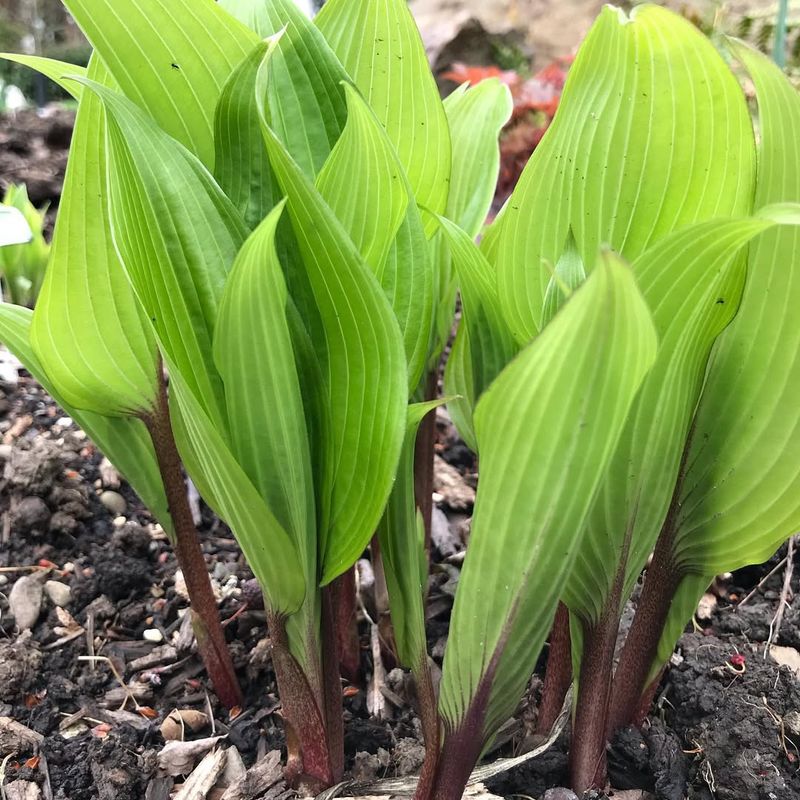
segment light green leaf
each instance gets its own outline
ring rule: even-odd
[[[404,436],[407,374],[402,337],[394,315],[382,289],[323,199],[265,122],[263,130],[273,169],[288,198],[287,206],[311,295],[298,310],[311,309],[317,316],[316,320],[303,319],[319,358],[330,416],[325,421],[324,437],[314,447],[327,448],[332,458],[317,501],[322,520],[323,584],[330,581],[354,563],[370,539],[379,520],[390,491]]]
[[[261,42],[233,72],[223,87],[215,112],[215,147],[216,151],[214,175],[220,186],[233,203],[250,229],[254,230],[280,198],[280,191],[272,171],[262,136],[258,110],[254,101],[259,68],[268,47],[268,42]]]
[[[448,123],[420,36],[405,0],[384,0],[380,4],[369,0],[328,0],[315,19],[315,23],[385,128],[409,179],[418,204],[436,213],[444,213],[447,201],[451,161],[451,147]],[[432,219],[425,229],[430,234],[436,228]]]
[[[310,456],[301,392],[286,312],[288,297],[282,271],[275,248],[276,228],[284,206],[281,202],[248,239],[236,259],[222,299],[214,341],[215,361],[225,384],[232,448],[237,460],[283,528],[292,535],[312,585],[316,585],[316,526]]]
[[[470,716],[469,730],[485,742],[514,709],[534,667],[580,541],[579,532],[612,455],[632,401],[656,354],[656,335],[649,312],[635,284],[631,270],[609,252],[600,259],[599,266],[536,340],[520,353],[498,377],[479,403],[474,420],[481,454],[481,475],[469,547],[456,596],[441,685],[440,710],[450,731],[458,728]]]
[[[523,173],[515,191],[483,241],[482,249],[496,269],[499,297],[515,337],[524,344],[541,328],[544,297],[551,277],[548,265],[557,264],[571,228],[582,262],[590,269],[599,246],[605,243],[631,261],[671,231],[697,221],[750,214],[755,170],[752,127],[742,92],[729,69],[707,38],[685,19],[657,5],[641,5],[627,18],[622,11],[606,5],[588,34],[569,73],[558,112]]]
[[[214,0],[64,0],[64,4],[108,68],[124,94],[153,117],[160,127],[189,148],[209,168],[213,167],[214,151],[213,131],[214,111],[223,85],[235,67],[251,50],[258,40],[256,36],[222,10]]]
[[[444,107],[451,134],[453,156],[449,193],[445,216],[454,222],[473,239],[478,235],[490,209],[496,187],[500,164],[498,137],[511,115],[514,106],[508,87],[493,77],[470,87],[465,83],[444,100]]]
[[[456,338],[463,340],[454,347],[455,357],[452,367],[448,361],[445,373],[445,386],[448,393],[464,392],[461,398],[449,405],[458,409],[453,420],[462,420],[466,425],[465,430],[458,429],[467,442],[472,438],[472,411],[483,393],[517,352],[518,348],[502,315],[493,279],[492,269],[470,237],[456,225],[444,217],[439,217],[439,222],[449,248],[460,286],[462,302],[462,318]],[[464,362],[469,359],[468,367]]]
[[[71,406],[111,415],[134,414],[151,409],[155,403],[158,376],[157,351],[151,328],[127,280],[112,241],[108,211],[106,129],[102,104],[91,92],[85,92],[79,104],[47,272],[33,318],[30,338],[34,351],[63,400]],[[110,86],[113,82],[98,56],[92,56],[87,74],[94,80]],[[72,79],[72,86],[82,86]]]
[[[800,302],[800,227],[780,226],[763,234],[750,250],[747,282],[738,316],[721,338],[712,361],[696,417],[681,488],[674,547],[675,562],[683,570],[709,575],[764,561],[800,526],[800,331],[797,324],[797,309]],[[800,202],[800,97],[783,74],[765,57],[739,43],[733,49],[754,80],[758,102],[760,138],[758,157],[759,172],[755,200],[756,209],[774,203]],[[787,221],[786,213],[779,213],[778,218]]]
[[[397,156],[380,123],[354,87],[345,84],[348,114],[346,127],[316,180],[317,190],[335,214],[366,262],[380,280],[391,245],[397,234],[409,204],[409,188]]]
[[[312,178],[319,172],[344,128],[347,114],[342,83],[350,79],[322,35],[292,0],[222,0],[221,6],[264,38],[278,35],[274,51],[267,63],[269,68],[259,84],[258,93],[267,100],[271,127],[305,174]]]
[[[30,344],[32,312],[28,309],[6,304],[0,304],[0,340],[16,355],[26,368],[66,413],[71,416],[126,479],[168,534],[172,536],[172,524],[157,462],[150,437],[143,423],[138,419],[130,417],[108,417],[75,408],[65,401],[49,377]]]
[[[733,318],[738,307],[745,278],[745,263],[739,252],[754,237],[771,227],[773,222],[749,218],[693,224],[662,239],[632,264],[640,289],[651,310],[660,340],[658,355],[637,396],[595,504],[587,520],[587,531],[563,599],[571,611],[590,625],[600,621],[608,601],[622,606],[649,557],[670,505],[686,439],[704,381],[709,355],[716,339]],[[612,589],[619,574],[623,581],[622,597],[612,598]]]
[[[230,525],[245,556],[264,593],[269,608],[279,614],[292,614],[300,608],[305,595],[304,571],[292,538],[273,515],[209,417],[180,373],[176,371],[171,380],[170,409],[173,428],[182,459],[199,492],[218,515]]]
[[[542,316],[542,327],[546,326],[572,293],[586,278],[585,268],[570,230],[564,250],[555,266],[544,296]]]
[[[76,100],[80,100],[83,87],[71,80],[64,80],[68,76],[87,77],[87,69],[79,65],[39,56],[10,53],[0,53],[0,59],[14,62],[32,68],[57,84]]]
[[[161,130],[129,100],[105,87],[86,81],[86,85],[98,95],[106,108],[110,154],[109,177],[113,237],[129,278],[156,331],[161,349],[171,370],[178,369],[219,432],[226,431],[224,390],[212,358],[212,339],[219,303],[228,271],[246,235],[246,228],[232,205],[197,158]]]
[[[346,85],[349,113],[347,126],[317,179],[317,189],[345,228],[364,259],[379,279],[391,302],[402,331],[409,370],[409,389],[413,390],[419,381],[426,360],[432,322],[433,278],[430,255],[421,220],[410,186],[392,145],[374,114],[354,87]]]

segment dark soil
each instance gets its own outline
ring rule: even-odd
[[[220,599],[220,612],[246,698],[240,713],[232,718],[218,702],[206,678],[185,620],[186,601],[166,537],[124,481],[119,482],[92,444],[23,370],[18,385],[0,393],[0,724],[0,762],[7,754],[4,782],[31,781],[56,800],[167,800],[180,778],[160,764],[165,743],[159,726],[173,709],[202,711],[212,719],[187,739],[224,736],[223,746],[236,750],[247,768],[284,743],[264,613],[257,609],[249,571],[229,530],[200,502],[198,532]],[[800,798],[800,684],[794,672],[763,656],[784,578],[781,568],[739,609],[738,603],[778,562],[739,572],[718,591],[719,603],[701,631],[685,633],[646,726],[620,732],[609,749],[610,797],[654,797],[664,800],[764,800]],[[423,755],[407,677],[387,657],[386,719],[374,720],[367,709],[367,688],[372,672],[369,620],[360,615],[361,678],[344,686],[346,764],[353,779],[362,780],[417,773]],[[468,533],[476,462],[441,412],[438,421],[439,476],[428,633],[431,654],[441,661],[459,566]],[[0,124],[0,182],[27,179],[34,202],[57,201],[69,136],[54,130],[71,117],[40,118],[33,113]],[[570,795],[544,792],[567,783],[567,733],[548,752],[487,784],[494,794],[553,800]],[[540,678],[534,677],[528,699],[488,759],[516,754],[533,730]],[[787,609],[776,645],[800,649],[800,598]],[[360,565],[364,606],[375,616],[367,562]],[[281,797],[272,783],[240,797]],[[31,616],[30,631],[19,630],[25,615]],[[736,653],[744,656],[744,666],[729,661]],[[204,751],[189,761],[188,773]]]

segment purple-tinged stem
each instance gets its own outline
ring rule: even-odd
[[[551,632],[542,697],[537,720],[536,733],[544,736],[548,735],[561,712],[566,694],[572,681],[572,669],[569,613],[567,608],[563,603],[559,603]]]
[[[183,574],[191,604],[192,623],[200,655],[215,691],[221,702],[229,709],[241,705],[242,696],[222,627],[216,600],[190,509],[180,458],[175,441],[170,416],[165,379],[159,369],[159,393],[157,407],[152,413],[141,416],[152,441],[175,533],[173,545],[177,561]]]

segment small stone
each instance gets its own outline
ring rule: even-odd
[[[783,716],[783,723],[786,730],[793,735],[800,735],[800,711],[793,710]]]
[[[6,461],[10,457],[13,447],[9,444],[0,444],[0,461]]]
[[[119,529],[123,528],[127,523],[128,519],[124,515],[120,515],[113,519],[112,524],[114,528]]]
[[[4,586],[7,585],[8,581],[8,576],[4,574],[0,574],[0,586]]]
[[[163,640],[163,635],[160,630],[153,628],[144,630],[143,634],[143,638],[147,641],[155,643],[161,643]]]
[[[51,516],[50,511],[44,500],[37,496],[30,496],[22,499],[13,507],[12,524],[18,531],[45,533],[48,529]]]
[[[561,787],[547,789],[542,797],[542,800],[578,800],[577,795],[569,789]]]
[[[44,584],[44,589],[50,600],[55,606],[63,608],[67,606],[71,599],[71,588],[67,585],[59,581],[53,580],[49,580]]]
[[[22,631],[32,629],[38,620],[41,611],[42,599],[42,583],[36,575],[28,575],[20,578],[16,581],[9,595],[8,600],[11,612],[15,619],[18,628]]]
[[[117,492],[110,490],[105,490],[100,496],[100,502],[113,514],[118,517],[118,516],[123,515],[127,508],[127,504],[124,498]]]
[[[60,428],[67,428],[73,426],[73,421],[71,417],[66,416],[58,419],[56,423]]]

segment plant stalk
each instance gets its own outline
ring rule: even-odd
[[[333,596],[332,606],[334,610],[340,673],[351,684],[359,684],[361,679],[361,658],[360,643],[358,635],[356,613],[357,605],[355,571],[355,565],[332,582],[331,589]]]
[[[612,593],[602,617],[596,624],[582,622],[584,643],[579,680],[577,701],[570,752],[570,784],[574,792],[581,797],[586,790],[605,784],[606,766],[606,724],[611,691],[614,652],[617,638],[619,615],[615,613],[619,606],[616,593]]]
[[[159,369],[159,393],[157,406],[154,412],[142,417],[152,441],[175,533],[173,545],[177,561],[182,571],[191,603],[192,624],[201,658],[219,699],[229,710],[242,703],[242,695],[222,628],[216,600],[214,596],[209,575],[190,509],[179,455],[173,433],[163,372]]]
[[[672,599],[682,577],[678,569],[673,566],[671,555],[672,548],[671,521],[669,518],[658,541],[644,580],[642,591],[631,628],[628,633],[620,658],[614,681],[608,723],[609,734],[629,724],[634,724],[641,715],[640,710],[649,675],[658,651],[658,647],[669,612]]]
[[[544,736],[548,735],[560,714],[567,692],[572,681],[572,669],[569,612],[564,603],[559,603],[552,628],[541,701],[537,720],[536,733]]]
[[[342,691],[339,667],[340,657],[336,632],[333,589],[330,584],[322,588],[322,656],[325,729],[333,783],[341,781],[344,770],[344,724],[342,702]]]
[[[415,446],[414,461],[414,486],[416,503],[422,515],[425,533],[425,552],[430,555],[432,514],[433,506],[434,451],[436,436],[436,413],[430,413],[425,416],[418,429]],[[435,399],[437,395],[439,373],[438,368],[430,371],[426,379],[423,399],[427,401]]]

